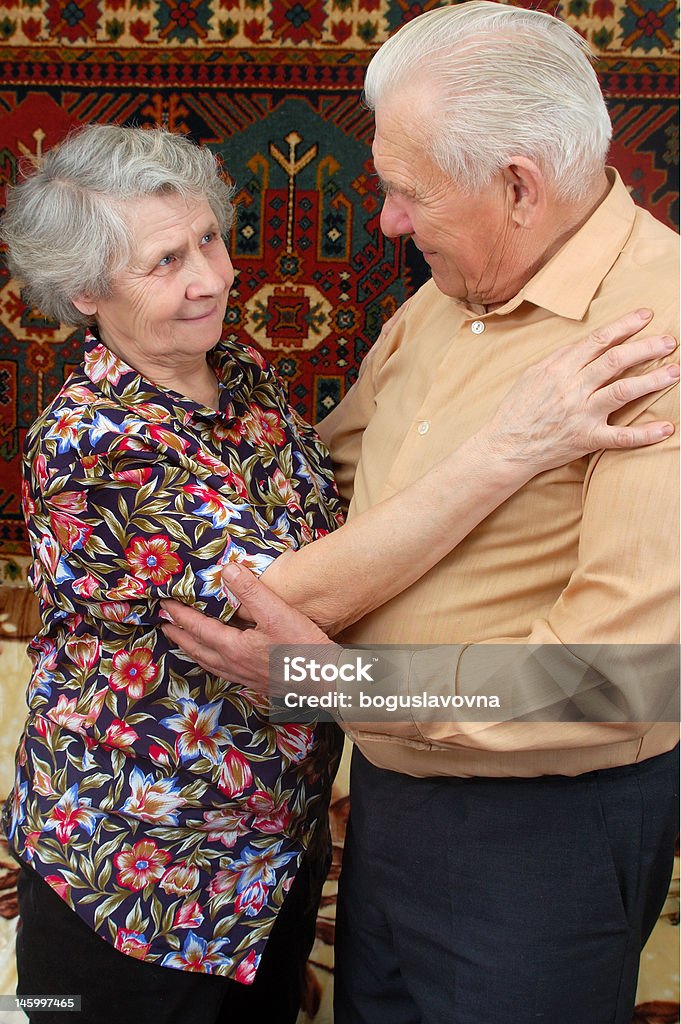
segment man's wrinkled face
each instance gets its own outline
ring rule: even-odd
[[[388,237],[409,236],[429,264],[435,284],[445,294],[458,299],[485,304],[505,301],[514,294],[513,248],[516,240],[508,189],[500,173],[483,192],[474,195],[466,193],[432,161],[425,149],[428,127],[418,93],[399,102],[383,104],[376,110],[376,128],[373,146],[374,164],[385,194],[380,227]]]

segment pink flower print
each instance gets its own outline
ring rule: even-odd
[[[109,596],[115,600],[121,600],[133,599],[143,597],[147,592],[147,582],[128,574],[124,574],[117,584],[109,590]]]
[[[95,577],[88,573],[84,576],[74,580],[72,586],[74,591],[81,596],[88,597],[92,597],[100,586],[100,582]]]
[[[140,768],[135,767],[130,774],[129,782],[131,794],[122,807],[123,812],[133,817],[158,825],[178,825],[179,810],[187,803],[179,793],[179,781],[175,779],[159,779],[153,773],[146,776]]]
[[[230,869],[218,873],[210,890],[213,896],[213,885],[217,886],[218,882],[224,891],[230,884],[229,875],[236,878],[236,886],[237,898],[235,902],[235,910],[243,912],[249,917],[256,916],[263,907],[268,895],[269,887],[276,882],[276,869],[284,866],[297,855],[293,852],[281,853],[282,840],[265,849],[258,849],[248,846],[243,849],[241,859],[234,862]]]
[[[78,408],[63,410],[56,421],[51,425],[45,436],[48,438],[53,438],[59,441],[58,448],[59,452],[64,452],[77,444],[78,432],[81,420],[81,414]]]
[[[281,469],[277,468],[273,472],[269,480],[268,485],[270,493],[277,501],[284,504],[292,511],[301,510],[300,496],[293,486],[292,481],[285,476]]]
[[[314,743],[314,729],[310,726],[299,724],[290,724],[276,727],[276,744],[280,752],[291,762],[298,762],[308,757]]]
[[[244,478],[240,475],[230,470],[226,477],[227,481],[234,489],[240,498],[244,499],[248,499],[248,490]]]
[[[119,622],[124,622],[128,619],[131,610],[129,603],[122,601],[116,602],[102,602],[99,608],[102,619]]]
[[[57,705],[47,711],[47,715],[55,724],[79,733],[84,732],[83,723],[85,722],[86,716],[80,713],[76,712],[77,702],[75,697],[68,699],[63,693],[59,698]]]
[[[171,754],[166,748],[158,744],[152,743],[149,747],[149,755],[152,760],[159,764],[168,765],[171,763]]]
[[[242,891],[238,891],[237,897],[235,901],[235,911],[238,913],[244,913],[249,917],[256,916],[264,906],[269,892],[268,888],[261,880],[257,879],[245,886]]]
[[[144,961],[151,947],[151,943],[146,941],[146,936],[142,933],[133,931],[122,927],[117,929],[114,945],[114,948],[127,955]]]
[[[47,773],[44,769],[36,769],[33,776],[32,786],[34,790],[44,796],[53,796],[55,792],[53,787],[51,775]]]
[[[205,918],[197,901],[185,901],[177,911],[173,923],[173,928],[195,928],[200,926]]]
[[[204,812],[204,822],[198,827],[202,832],[206,832],[208,840],[212,842],[219,841],[227,848],[233,848],[239,837],[245,835],[249,831],[244,814],[224,808]]]
[[[140,487],[147,483],[151,476],[151,467],[140,467],[138,468],[117,471],[112,474],[113,479],[136,485]]]
[[[188,447],[190,442],[167,428],[157,425],[153,425],[149,427],[149,432],[153,439],[168,447],[182,454]]]
[[[159,883],[160,888],[169,893],[184,895],[190,894],[197,889],[199,883],[200,875],[198,868],[185,862],[180,862],[168,868]]]
[[[68,901],[70,898],[70,893],[71,887],[69,883],[59,875],[50,875],[45,876],[45,880],[58,895],[64,900]]]
[[[99,344],[84,354],[84,364],[87,375],[94,383],[104,380],[117,385],[122,374],[131,373],[131,369],[127,368],[115,354],[103,344]]]
[[[222,756],[220,747],[231,743],[231,734],[225,726],[218,725],[223,704],[222,700],[198,706],[193,699],[183,698],[178,701],[182,713],[161,719],[161,725],[177,733],[176,750],[182,762],[203,756],[214,764],[218,764]]]
[[[131,543],[125,551],[126,559],[131,567],[133,575],[140,579],[149,579],[154,585],[161,585],[166,583],[182,569],[183,562],[171,549],[171,544],[169,538],[163,535],[155,535],[149,538],[139,536],[133,539]]]
[[[119,749],[130,752],[133,745],[139,738],[138,733],[123,720],[116,718],[108,725],[101,744],[107,749],[112,748]]]
[[[291,814],[285,796],[280,797],[278,801],[274,800],[273,796],[268,792],[260,790],[252,794],[246,802],[246,806],[253,814],[253,827],[262,832],[274,834],[283,832],[290,821]]]
[[[94,666],[100,658],[101,646],[100,640],[96,636],[89,634],[85,634],[81,636],[70,636],[65,644],[65,651],[69,658],[81,669],[88,669]]]
[[[247,416],[243,419],[248,437],[257,443],[267,443],[275,446],[281,446],[285,440],[285,434],[281,424],[281,418],[277,410],[265,410],[255,404],[250,404]]]
[[[248,954],[239,964],[234,976],[236,981],[243,984],[252,984],[255,980],[256,972],[260,962],[261,954],[256,954],[255,950],[251,949]]]
[[[159,848],[153,840],[148,839],[139,841],[132,846],[127,845],[125,849],[114,856],[114,865],[118,869],[117,876],[119,884],[134,891],[138,891],[142,889],[148,884],[157,882],[163,874],[167,863],[170,859],[170,854]]]
[[[234,797],[239,795],[253,783],[253,777],[249,760],[239,751],[231,747],[224,756],[218,787],[221,792],[230,797]]]
[[[145,647],[139,647],[131,651],[123,650],[116,652],[112,659],[113,671],[109,677],[109,684],[114,691],[126,691],[130,699],[139,699],[144,696],[158,675],[158,666],[152,662],[153,654],[152,649]]]
[[[182,951],[167,954],[162,961],[162,965],[188,971],[212,974],[216,966],[229,966],[232,962],[231,958],[219,952],[224,945],[228,943],[229,939],[215,939],[208,942],[191,931],[186,938]]]
[[[191,495],[203,504],[196,510],[196,514],[208,517],[212,520],[214,527],[227,527],[233,519],[241,519],[239,508],[209,487],[203,484],[188,484],[183,487],[184,492]]]
[[[78,785],[74,784],[60,799],[52,809],[44,826],[44,831],[55,831],[60,842],[66,844],[77,827],[82,827],[88,835],[92,835],[95,829],[97,817],[101,816],[102,812],[92,810],[90,798],[80,797]]]
[[[86,496],[84,491],[66,491],[51,497],[46,503],[50,516],[51,523],[54,534],[62,549],[68,552],[83,546],[91,536],[93,527],[84,522],[82,517],[87,508]]]

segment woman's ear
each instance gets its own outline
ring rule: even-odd
[[[87,316],[94,316],[97,311],[97,302],[93,299],[91,299],[86,296],[78,295],[71,300],[74,306],[83,314]]]

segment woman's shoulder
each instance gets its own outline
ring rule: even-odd
[[[71,373],[58,392],[33,423],[27,432],[25,449],[29,454],[33,451],[45,452],[51,448],[63,454],[68,450],[77,451],[92,449],[93,440],[93,428],[100,422],[119,418],[119,409],[108,400],[80,367]]]

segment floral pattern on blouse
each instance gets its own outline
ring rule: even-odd
[[[28,692],[29,715],[17,754],[16,782],[5,809],[5,824],[12,848],[100,935],[123,953],[172,968],[218,974],[252,983],[265,942],[326,804],[342,741],[333,725],[271,725],[259,697],[204,671],[169,643],[161,630],[160,599],[171,596],[227,621],[234,612],[220,579],[220,565],[235,559],[259,574],[280,553],[319,537],[337,526],[342,514],[326,453],[314,431],[289,408],[280,382],[255,349],[224,342],[210,355],[219,381],[219,411],[208,409],[175,393],[160,391],[89,334],[82,365],[28,432],[23,502],[34,558],[31,580],[39,596],[43,628],[28,647],[34,665]]]

